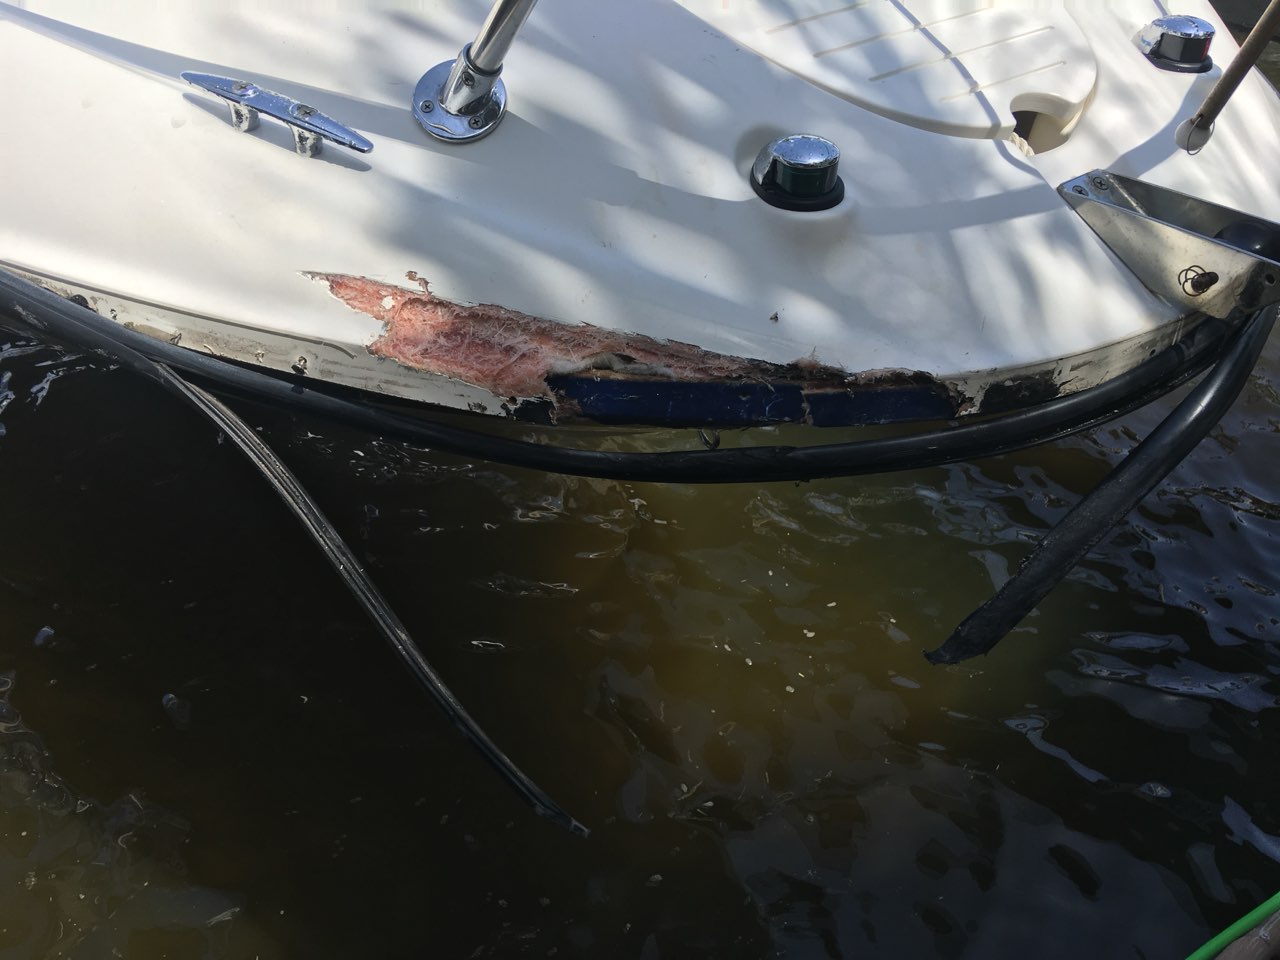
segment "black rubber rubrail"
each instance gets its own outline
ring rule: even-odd
[[[55,341],[110,354],[122,343],[143,356],[162,361],[220,396],[262,400],[279,407],[296,408],[401,442],[536,470],[631,481],[687,483],[750,483],[793,481],[918,469],[1010,452],[1076,433],[1141,406],[1200,372],[1215,359],[1232,324],[1206,318],[1176,344],[1152,356],[1149,360],[1099,386],[992,419],[893,437],[800,447],[784,446],[683,450],[643,453],[590,450],[519,440],[411,416],[352,397],[354,391],[243,366],[147,337],[72,304],[31,283],[0,270],[0,314]],[[126,364],[142,375],[156,379],[148,366]]]

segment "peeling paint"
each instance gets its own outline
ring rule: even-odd
[[[411,272],[406,276],[420,285],[417,291],[366,278],[335,274],[307,274],[328,284],[331,293],[351,308],[386,323],[385,333],[370,345],[370,352],[414,368],[485,387],[499,397],[553,397],[547,378],[583,373],[616,374],[689,383],[720,381],[787,382],[834,386],[844,385],[848,374],[807,357],[792,364],[778,364],[715,353],[680,341],[665,341],[634,333],[622,333],[588,324],[572,324],[541,318],[492,304],[469,306],[448,301],[431,293],[427,282]]]
[[[541,318],[495,304],[463,305],[434,295],[426,281],[411,271],[406,275],[419,289],[402,287],[369,278],[341,274],[309,273],[348,307],[385,324],[383,333],[367,347],[370,353],[404,366],[485,389],[501,400],[497,407],[510,417],[551,423],[583,418],[599,422],[730,426],[785,422],[829,425],[948,418],[956,413],[956,393],[923,371],[887,369],[853,373],[821,362],[814,354],[786,364],[716,353],[688,343]]]

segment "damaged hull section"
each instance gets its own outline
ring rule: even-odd
[[[857,375],[805,358],[785,365],[715,353],[690,344],[612,330],[589,324],[568,324],[489,304],[461,305],[436,296],[416,273],[407,274],[418,290],[347,274],[307,274],[327,284],[331,293],[350,308],[385,324],[383,334],[367,347],[371,354],[415,370],[456,380],[490,391],[499,409],[518,418],[562,422],[584,420],[605,423],[729,426],[774,423],[807,423],[820,426],[950,418],[958,407],[951,393],[926,373],[884,370]]]
[[[248,326],[147,302],[0,262],[0,268],[80,303],[132,330],[207,354],[296,376],[442,409],[465,410],[524,421],[710,427],[800,423],[823,427],[956,419],[1007,413],[1094,388],[1140,365],[1194,330],[1202,318],[1186,317],[1154,328],[1144,335],[1101,346],[1094,351],[1019,369],[997,368],[946,375],[888,369],[852,373],[808,358],[788,365],[723,355],[683,343],[540,319],[499,307],[457,305],[424,291],[346,275],[311,273],[350,310],[353,324],[328,339]]]

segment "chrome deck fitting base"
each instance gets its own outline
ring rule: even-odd
[[[486,20],[473,42],[464,47],[455,60],[439,63],[422,76],[415,88],[412,107],[415,118],[428,134],[444,142],[463,143],[480,139],[492,132],[505,115],[507,100],[505,85],[500,78],[504,59],[518,31],[532,10],[536,0],[495,0]]]
[[[445,61],[433,67],[419,80],[414,92],[413,112],[416,120],[430,135],[442,141],[458,143],[474,141],[487,135],[495,129],[506,113],[506,86],[497,74],[485,76],[475,69],[469,57],[470,43],[454,61]],[[460,99],[460,90],[464,109],[454,112],[444,104]]]

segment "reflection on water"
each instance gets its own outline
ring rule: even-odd
[[[587,842],[568,838],[524,809],[418,693],[293,522],[231,446],[148,384],[17,336],[0,335],[0,954],[17,957],[532,956],[1023,957],[1178,956],[1280,887],[1280,810],[1276,803],[1280,535],[1278,347],[1274,344],[1223,425],[986,660],[933,669],[920,657],[1012,571],[1031,545],[1171,407],[1172,398],[1100,430],[1036,451],[932,470],[847,481],[713,488],[627,484],[534,474],[417,451],[250,406],[240,407],[324,505],[432,660],[498,743],[595,832]]]
[[[23,722],[11,702],[14,679],[12,672],[0,675],[0,839],[0,946],[8,955],[92,957],[136,955],[233,956],[238,948],[247,947],[252,923],[232,924],[242,909],[225,894],[196,885],[186,877],[181,851],[189,829],[186,823],[152,804],[140,791],[132,791],[107,806],[75,795],[54,771],[45,745]]]

